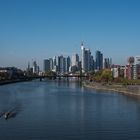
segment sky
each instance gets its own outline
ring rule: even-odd
[[[24,69],[27,67],[28,61],[32,62],[34,59],[42,68],[43,61],[44,59],[59,55],[70,56],[75,53],[81,54],[80,45],[83,40],[85,48],[89,48],[95,59],[95,51],[99,50],[103,53],[104,57],[111,57],[114,64],[119,64],[123,65],[127,63],[127,58],[130,56],[135,56],[140,55],[140,0],[0,0],[0,67],[9,66],[15,66]]]

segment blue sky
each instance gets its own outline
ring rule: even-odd
[[[95,56],[95,50],[101,50],[105,57],[112,57],[114,63],[119,64],[126,64],[127,57],[130,56],[140,55],[140,0],[0,0],[0,66],[16,66],[22,68],[27,67],[28,61],[36,60],[41,66],[43,62],[43,59],[63,54],[66,55],[71,55],[76,52],[80,54],[80,45],[81,41],[84,41],[85,47],[90,48],[92,52],[93,56]]]

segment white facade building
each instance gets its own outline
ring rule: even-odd
[[[136,56],[135,59],[133,69],[133,79],[140,79],[140,56]]]

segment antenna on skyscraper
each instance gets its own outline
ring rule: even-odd
[[[82,44],[84,44],[82,40],[81,42],[81,46],[85,46]]]
[[[84,49],[84,45],[82,40],[81,45],[81,49]]]

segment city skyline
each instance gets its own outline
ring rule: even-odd
[[[140,8],[139,10],[140,2],[137,0],[128,0],[127,2],[124,0],[114,0],[116,1],[108,0],[105,1],[101,0],[93,0],[95,1],[87,0],[58,0],[41,0],[43,1],[36,0],[24,1],[12,0],[14,1],[6,0],[2,0],[0,3],[0,31],[0,49],[1,47],[0,56],[0,66],[16,66],[20,68],[24,68],[27,67],[28,61],[36,60],[42,68],[44,58],[49,58],[55,56],[62,55],[60,54],[70,56],[75,53],[81,54],[80,51],[80,45],[81,41],[84,41],[85,47],[90,49],[95,59],[95,51],[100,50],[104,55],[104,57],[110,57],[113,59],[113,63],[122,65],[126,65],[126,59],[130,56],[135,56],[139,55],[140,49],[140,42],[139,38],[140,34],[140,26],[139,28],[140,20],[139,16],[140,12]]]

